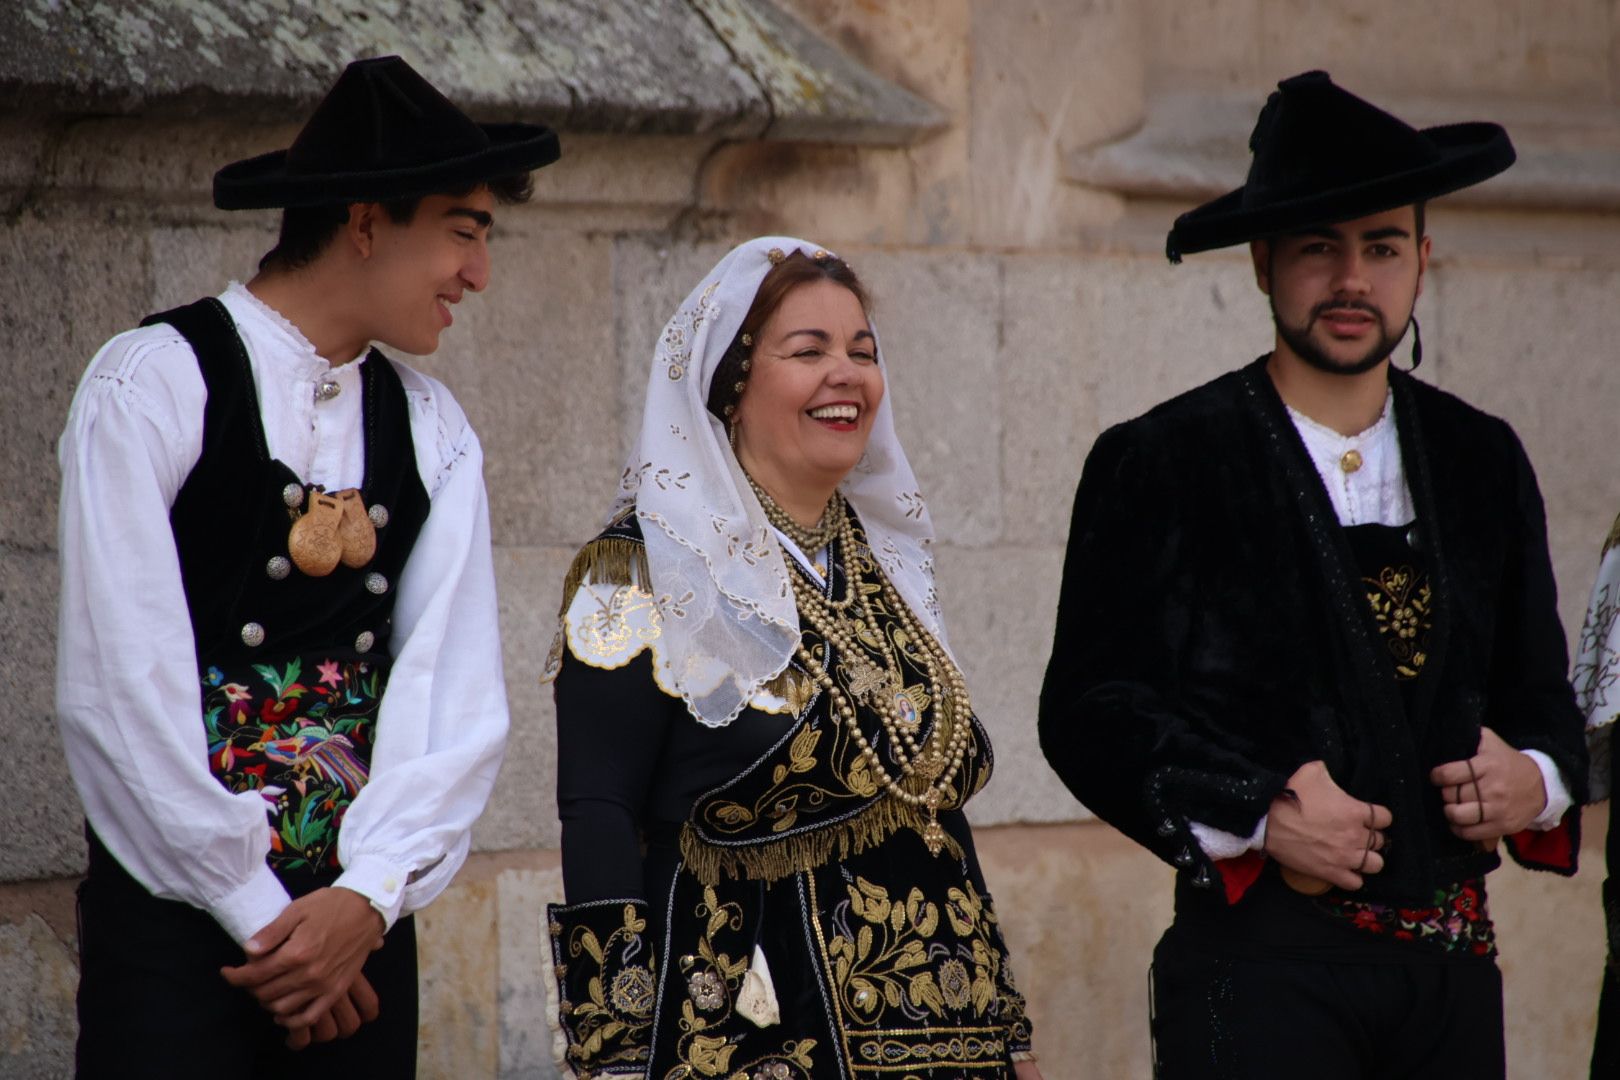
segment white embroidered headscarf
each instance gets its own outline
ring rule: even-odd
[[[711,382],[775,258],[797,249],[813,257],[820,247],[791,237],[765,237],[746,242],[726,254],[689,295],[663,330],[654,354],[641,430],[627,461],[610,521],[634,503],[645,543],[652,592],[662,619],[661,645],[674,680],[695,719],[713,728],[729,724],[767,682],[785,669],[801,636],[784,554],[728,442],[724,424],[705,407]],[[876,413],[865,455],[839,487],[863,524],[876,561],[918,619],[945,645],[933,578],[931,518],[895,432],[888,392]],[[879,364],[887,384],[889,373],[879,351]]]

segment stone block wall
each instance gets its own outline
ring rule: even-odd
[[[790,9],[865,66],[939,107],[949,124],[910,145],[857,146],[684,134],[564,133],[565,159],[539,175],[535,204],[500,213],[492,286],[463,304],[439,354],[418,363],[450,384],[477,427],[486,453],[513,734],[505,766],[463,876],[422,919],[424,1077],[552,1077],[540,979],[541,907],[558,893],[551,698],[537,678],[554,629],[561,575],[576,546],[595,532],[636,428],[653,340],[678,301],[730,243],[767,230],[802,234],[847,256],[871,287],[901,433],[938,523],[940,591],[952,638],[997,747],[997,777],[970,809],[1051,1079],[1148,1076],[1144,970],[1169,911],[1170,871],[1085,813],[1041,762],[1033,729],[1076,478],[1100,430],[1266,351],[1270,322],[1243,252],[1212,253],[1172,268],[1159,254],[1165,227],[1200,195],[1100,184],[1075,172],[1075,155],[1165,128],[1164,94],[1188,91],[1257,108],[1267,85],[1306,66],[1326,66],[1362,92],[1544,116],[1561,101],[1576,115],[1620,99],[1620,17],[1615,0],[1528,6],[1510,2],[1377,4],[1357,17],[1308,0],[1088,0],[1084,3],[798,0]],[[207,179],[216,164],[288,141],[286,123],[232,123],[227,112],[194,120],[0,113],[0,330],[6,422],[0,426],[0,682],[7,694],[0,856],[0,1075],[67,1076],[74,1028],[73,880],[84,864],[80,814],[54,733],[55,440],[79,374],[98,344],[142,315],[246,277],[272,237],[273,214],[219,214],[207,204]],[[1620,458],[1607,421],[1620,396],[1612,343],[1620,339],[1620,224],[1604,202],[1620,185],[1601,124],[1580,120],[1584,203],[1439,203],[1430,215],[1436,255],[1421,303],[1427,378],[1512,421],[1541,473],[1566,628],[1577,631],[1599,544],[1620,504]],[[1506,869],[1491,884],[1504,947],[1512,1076],[1579,1076],[1589,1043],[1604,940],[1598,898],[1604,809],[1587,812],[1586,869],[1572,882]],[[1156,163],[1197,158],[1173,123]]]

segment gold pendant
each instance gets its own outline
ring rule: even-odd
[[[361,568],[370,562],[376,551],[376,538],[374,526],[369,516],[359,489],[351,488],[336,493],[335,497],[342,507],[342,517],[338,527],[338,537],[342,545],[341,560],[345,566],[356,569]]]
[[[841,665],[848,682],[850,695],[867,700],[875,704],[889,689],[891,681],[889,673],[883,670],[863,657],[856,656],[845,659]]]
[[[907,691],[901,690],[893,695],[894,714],[896,726],[905,734],[915,734],[921,724],[921,716],[915,702]]]
[[[921,832],[923,842],[931,855],[937,857],[944,848],[945,840],[945,831],[931,810],[929,821]]]
[[[288,542],[289,555],[302,573],[312,577],[324,577],[335,569],[343,554],[343,544],[339,537],[339,527],[343,517],[343,510],[336,498],[325,493],[312,491],[308,498],[306,512],[296,520],[289,531]]]
[[[313,577],[328,576],[339,563],[354,569],[362,568],[370,562],[376,552],[376,531],[359,490],[351,488],[331,494],[315,491],[310,492],[305,512],[294,523],[289,531],[288,546],[291,559],[305,575]]]

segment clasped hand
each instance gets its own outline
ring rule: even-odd
[[[1305,763],[1288,779],[1286,792],[1272,802],[1268,815],[1264,845],[1264,852],[1283,866],[1347,890],[1361,889],[1365,875],[1377,873],[1384,867],[1382,852],[1388,841],[1383,831],[1393,823],[1390,809],[1354,798],[1337,785],[1321,760]]]
[[[347,1036],[378,1015],[378,1000],[360,969],[369,953],[382,945],[383,919],[362,895],[345,888],[331,887],[317,890],[290,903],[277,918],[253,935],[244,946],[248,959],[241,966],[221,968],[222,977],[232,985],[246,990],[289,1031],[287,1043],[293,1050],[338,1036]]]
[[[1492,729],[1483,727],[1476,756],[1436,767],[1430,774],[1430,781],[1441,789],[1445,814],[1453,833],[1464,840],[1489,842],[1525,830],[1546,808],[1547,797],[1543,775],[1533,759],[1504,742]]]
[[[1353,798],[1335,783],[1321,760],[1305,763],[1289,778],[1285,792],[1272,802],[1268,815],[1263,850],[1283,866],[1348,890],[1361,889],[1365,876],[1382,871],[1393,813],[1386,807]],[[1482,728],[1478,751],[1472,758],[1439,765],[1430,772],[1430,781],[1441,789],[1445,815],[1453,833],[1464,840],[1489,842],[1526,829],[1546,807],[1546,793],[1541,771],[1533,760],[1507,743],[1489,728]]]

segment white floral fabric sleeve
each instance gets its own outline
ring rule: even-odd
[[[1604,547],[1580,638],[1572,676],[1578,704],[1586,720],[1591,761],[1590,772],[1590,800],[1595,803],[1610,797],[1612,737],[1616,719],[1620,714],[1620,618],[1620,518]]]

